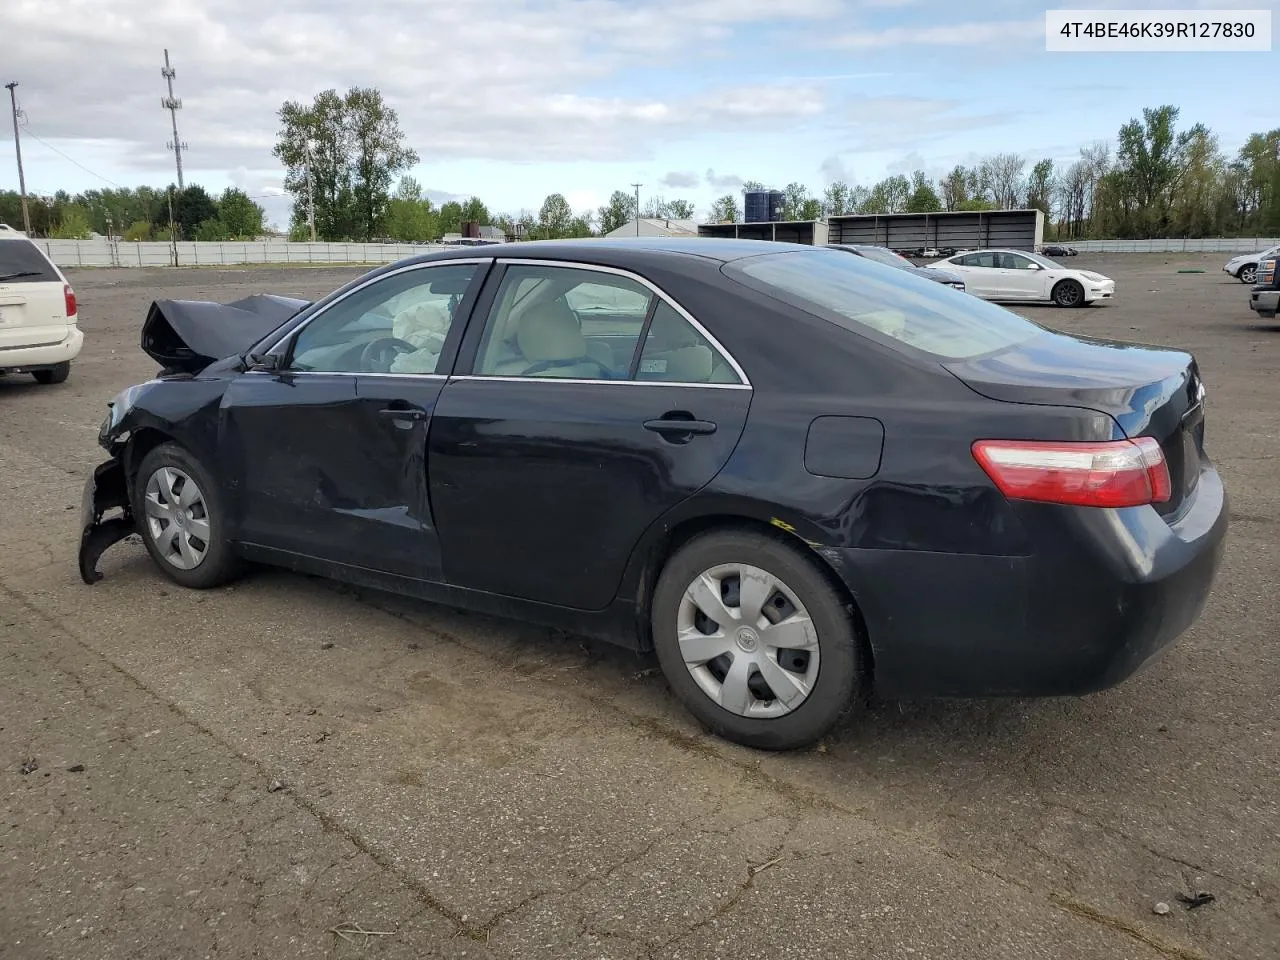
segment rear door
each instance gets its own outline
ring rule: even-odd
[[[36,245],[26,238],[2,238],[0,242],[0,366],[3,366],[3,350],[7,348],[22,348],[57,344],[66,339],[69,331],[64,285],[65,281]]]
[[[457,373],[445,386],[436,407],[429,444],[430,491],[439,532],[445,580],[458,586],[579,609],[600,610],[614,599],[628,558],[644,531],[665,512],[706,485],[726,462],[742,434],[752,391],[741,368],[687,313],[641,278],[622,271],[569,263],[507,261],[490,277],[464,340]]]
[[[959,266],[966,283],[967,292],[986,299],[998,299],[1001,294],[997,268],[996,255],[991,252],[977,252],[965,255],[954,262]]]

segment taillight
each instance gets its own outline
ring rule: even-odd
[[[72,288],[69,284],[64,283],[65,312],[69,319],[76,316],[77,310],[77,303],[75,294]]]
[[[985,440],[974,442],[972,449],[975,459],[1005,496],[1014,499],[1071,505],[1116,508],[1167,502],[1172,494],[1170,473],[1159,443],[1150,437],[1104,442],[1056,442]]]

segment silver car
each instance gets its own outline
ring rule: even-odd
[[[1223,267],[1223,271],[1236,278],[1243,283],[1252,285],[1256,280],[1257,270],[1259,263],[1266,259],[1280,256],[1280,244],[1256,253],[1242,254],[1231,259]]]

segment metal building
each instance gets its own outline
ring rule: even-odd
[[[744,193],[744,221],[748,223],[761,223],[782,221],[786,200],[786,192],[775,190],[761,190]]]
[[[796,243],[810,245],[826,245],[828,241],[828,225],[826,221],[789,221],[699,224],[697,228],[698,237],[737,238]]]
[[[879,245],[905,253],[922,250],[949,250],[999,247],[1036,251],[1043,243],[1045,214],[1037,209],[969,211],[922,213],[841,215],[829,217],[829,242]]]

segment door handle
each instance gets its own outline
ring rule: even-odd
[[[670,416],[665,416],[661,418],[648,420],[643,423],[644,429],[664,435],[710,435],[716,432],[717,426],[716,422]]]
[[[419,408],[401,407],[389,407],[379,410],[380,414],[394,419],[411,420],[419,421],[427,419],[427,412]]]

